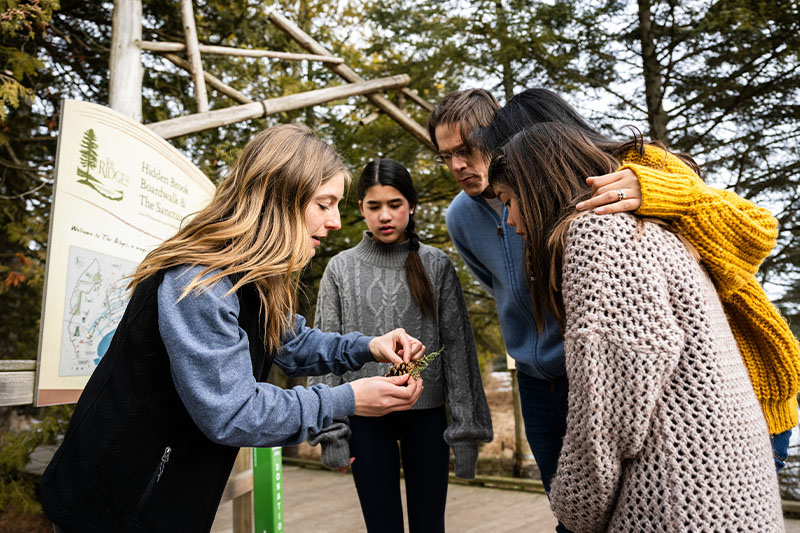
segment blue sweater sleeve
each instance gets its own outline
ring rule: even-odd
[[[367,362],[374,361],[368,349],[368,344],[373,337],[365,336],[356,332],[343,335],[333,332],[323,332],[319,329],[307,327],[305,318],[300,315],[295,315],[293,332],[286,338],[274,361],[288,376],[314,376],[329,373],[340,375],[346,371],[357,370]]]
[[[169,357],[173,381],[177,391],[193,420],[210,440],[226,445],[267,447],[297,444],[307,439],[309,431],[318,432],[334,420],[355,413],[355,400],[352,388],[347,384],[332,388],[324,385],[286,390],[267,383],[258,382],[254,379],[246,333],[238,325],[239,302],[235,293],[227,294],[232,286],[227,277],[211,288],[200,292],[194,291],[178,302],[183,289],[202,267],[180,267],[167,271],[158,291],[159,329]],[[296,335],[279,354],[281,367],[327,372],[331,369],[344,370],[371,358],[366,347],[370,338],[356,334],[346,337],[316,332],[304,326],[304,321],[296,321]]]

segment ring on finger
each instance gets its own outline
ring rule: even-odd
[[[621,201],[625,199],[625,193],[622,188],[618,189],[617,188],[618,200],[619,201]]]

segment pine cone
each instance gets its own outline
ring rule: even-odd
[[[409,374],[415,379],[419,379],[421,371],[425,369],[430,363],[443,352],[444,346],[437,351],[423,357],[417,361],[411,362],[393,363],[384,377],[388,377],[399,376]]]
[[[390,377],[403,375],[411,373],[413,369],[414,363],[404,363],[393,363],[389,370],[385,375],[385,377]]]

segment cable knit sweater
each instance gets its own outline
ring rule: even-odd
[[[566,308],[565,349],[569,391],[567,432],[550,495],[554,513],[567,527],[576,532],[599,531],[783,531],[783,524],[778,489],[767,427],[711,280],[677,237],[659,225],[640,221],[628,214],[599,216],[589,213],[574,220],[568,231],[563,270],[563,295]]]
[[[798,422],[797,396],[800,391],[800,345],[786,322],[769,300],[755,277],[761,263],[773,250],[777,233],[777,222],[768,210],[760,208],[731,192],[708,187],[687,165],[673,155],[653,146],[646,146],[644,157],[632,151],[623,158],[623,168],[629,168],[637,174],[642,188],[642,205],[636,214],[671,221],[696,249],[715,284],[771,434],[777,434],[794,427]]]
[[[429,352],[445,347],[444,352],[423,371],[424,391],[412,409],[433,408],[448,404],[451,416],[443,438],[454,450],[456,476],[474,478],[479,442],[489,442],[493,436],[491,419],[481,379],[475,344],[459,279],[449,258],[439,249],[421,243],[419,251],[420,258],[432,284],[437,305],[437,321],[424,317],[412,297],[403,267],[409,251],[409,242],[392,245],[384,245],[372,239],[370,232],[365,232],[363,239],[357,246],[339,253],[330,260],[320,282],[314,326],[324,331],[386,332],[400,326],[425,344]],[[311,379],[311,383],[321,382],[333,386],[360,378],[385,375],[390,365],[375,362],[364,365],[359,371],[346,373],[342,376],[329,375]],[[334,447],[339,457],[349,458],[348,431],[334,431],[335,439],[314,438],[312,442],[323,442],[323,456],[326,447]]]

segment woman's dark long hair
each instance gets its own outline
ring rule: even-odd
[[[634,147],[644,151],[644,142],[638,133],[633,140],[608,145],[602,150],[581,129],[561,123],[545,123],[533,125],[516,134],[496,152],[488,170],[490,186],[500,184],[508,186],[519,198],[520,216],[527,242],[525,259],[535,317],[539,330],[543,328],[542,306],[547,308],[563,328],[565,324],[565,311],[561,292],[563,262],[566,234],[571,221],[582,214],[575,209],[576,204],[591,197],[592,189],[586,182],[586,177],[606,174],[618,168],[620,158]],[[678,232],[661,219],[642,218],[673,231],[694,256],[698,258],[691,244]],[[660,143],[648,143],[664,150],[665,157],[669,152]]]
[[[516,134],[498,150],[489,167],[489,185],[501,184],[508,186],[519,197],[520,219],[528,244],[525,254],[527,271],[536,322],[541,331],[544,324],[542,306],[550,310],[563,327],[564,321],[564,309],[561,297],[561,274],[563,259],[563,237],[570,221],[576,215],[575,204],[591,197],[591,188],[586,183],[586,177],[611,173],[618,167],[618,160],[596,146],[581,129],[561,123],[544,122],[535,124]]]
[[[409,172],[401,163],[392,159],[378,159],[368,163],[362,172],[358,184],[358,192],[359,200],[363,200],[369,188],[376,185],[391,186],[398,190],[406,199],[412,208],[418,204],[418,195]],[[415,231],[415,222],[413,213],[409,213],[409,221],[405,231],[409,244],[409,252],[405,264],[405,271],[411,294],[423,314],[433,320],[436,320],[437,310],[433,287],[420,259],[418,251],[420,247],[419,237]]]
[[[644,155],[644,143],[640,133],[634,127],[634,139],[623,143],[614,140],[595,129],[568,103],[555,92],[541,88],[532,88],[521,92],[511,98],[506,105],[496,112],[488,125],[474,131],[468,140],[471,148],[478,149],[489,156],[493,155],[516,134],[533,125],[549,122],[561,124],[575,128],[597,148],[615,157],[621,157],[632,149],[639,155]],[[698,176],[703,177],[702,170],[689,154],[672,152],[692,169]],[[657,139],[651,144],[665,148]]]

